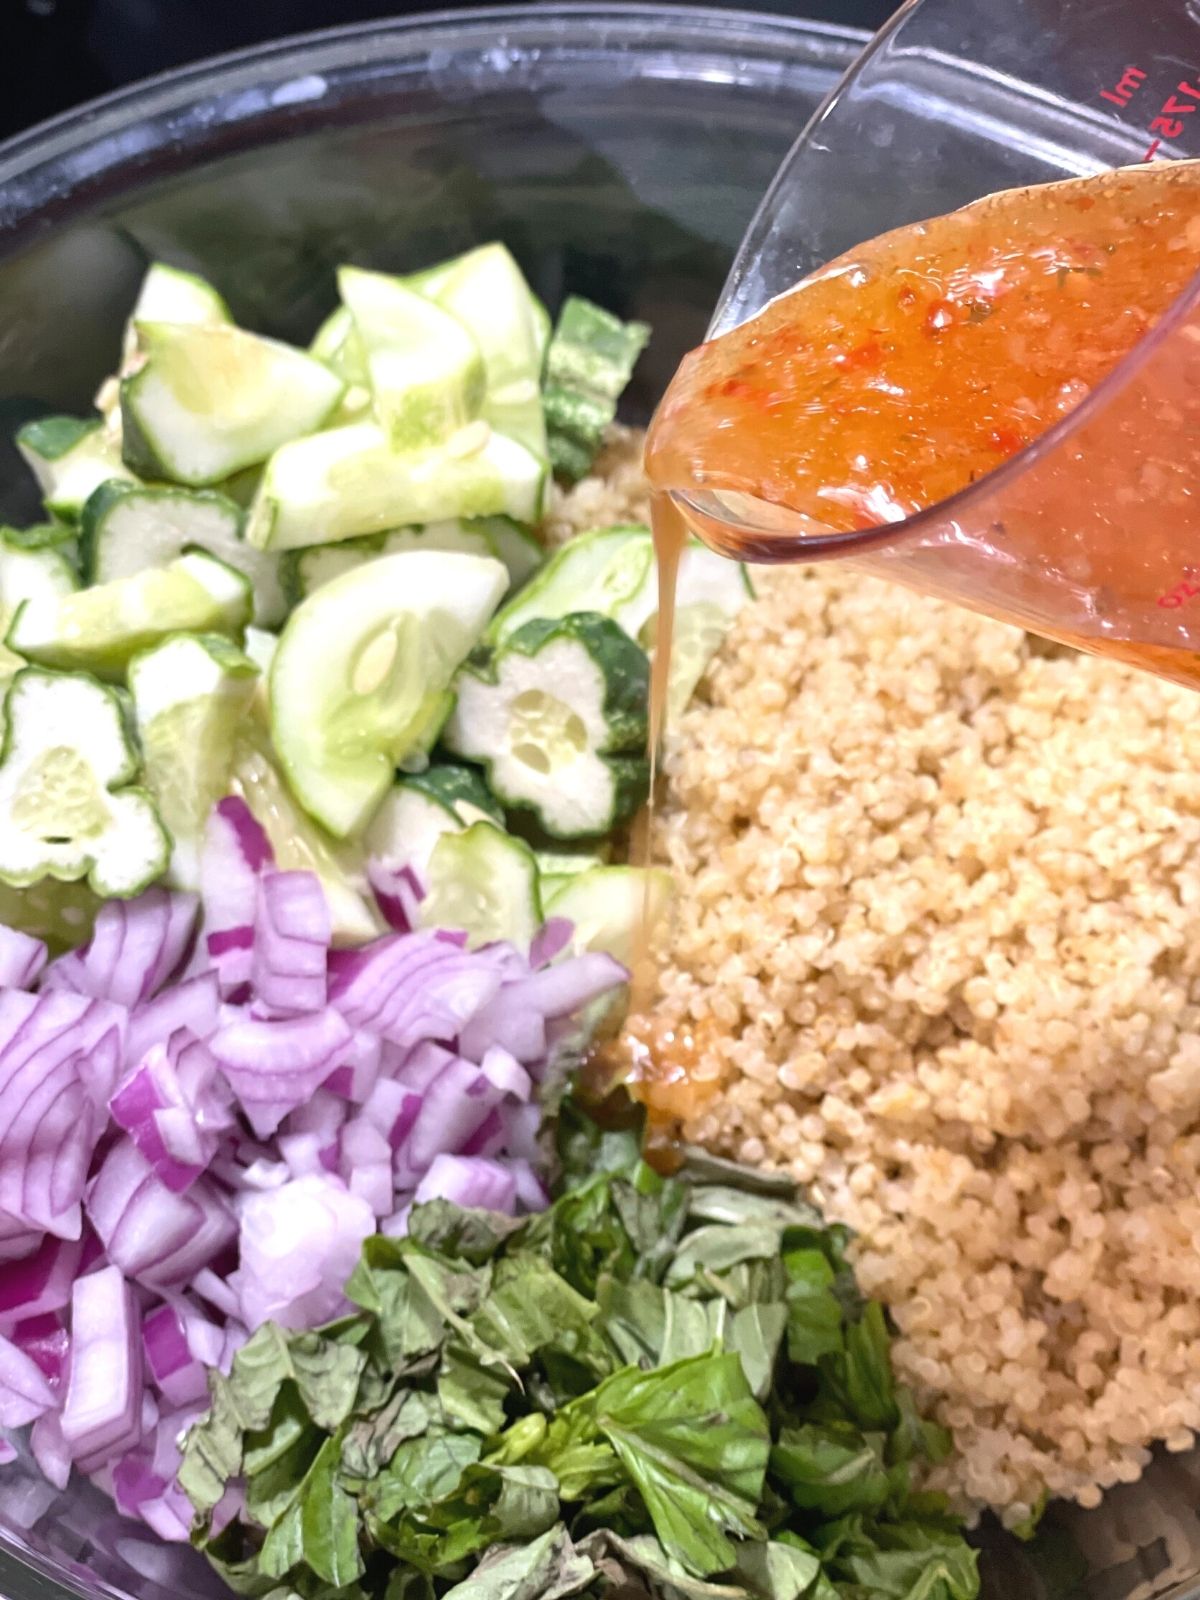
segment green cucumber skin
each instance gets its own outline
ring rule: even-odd
[[[439,762],[420,773],[406,774],[402,781],[445,809],[453,811],[457,803],[463,802],[490,816],[498,825],[503,826],[505,813],[484,782],[478,770],[470,766]]]
[[[64,415],[51,415],[26,424],[17,433],[16,442],[46,460],[59,460],[77,446],[84,438],[100,429],[104,425],[99,418],[80,419]]]
[[[636,362],[649,337],[649,326],[636,322],[624,323],[615,315],[575,295],[565,300],[545,355],[542,395],[551,465],[556,475],[570,484],[587,475],[599,451],[607,428],[615,418],[619,397],[629,382]]]
[[[474,757],[451,740],[451,748],[467,759],[479,759],[485,770],[487,785],[506,810],[538,827],[548,838],[569,841],[602,837],[631,816],[645,801],[649,793],[648,726],[649,662],[645,652],[611,619],[598,613],[577,612],[556,618],[535,618],[519,627],[500,647],[482,646],[473,653],[462,670],[493,686],[499,684],[504,657],[515,654],[534,660],[547,645],[566,639],[579,645],[598,668],[604,681],[603,715],[607,736],[593,752],[609,770],[614,785],[611,810],[593,826],[567,829],[557,825],[526,797],[511,791],[498,774],[499,758]]]

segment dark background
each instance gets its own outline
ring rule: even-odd
[[[0,0],[0,138],[99,94],[170,67],[260,41],[343,23],[444,7],[444,0],[275,0]],[[884,21],[898,0],[758,0],[754,8],[874,29]]]

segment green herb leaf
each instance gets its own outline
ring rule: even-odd
[[[498,1547],[482,1560],[470,1577],[449,1590],[444,1600],[563,1600],[588,1588],[596,1576],[596,1569],[591,1559],[574,1544],[566,1530],[560,1523],[522,1547]]]
[[[296,1493],[265,1538],[260,1558],[261,1571],[280,1579],[303,1561],[322,1581],[340,1588],[355,1581],[365,1570],[358,1544],[358,1515],[356,1503],[337,1480],[341,1441],[332,1436],[325,1442]]]

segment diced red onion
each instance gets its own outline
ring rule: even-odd
[[[121,1139],[109,1151],[87,1192],[88,1217],[104,1244],[108,1257],[130,1277],[151,1287],[165,1287],[184,1282],[231,1243],[236,1231],[235,1221],[214,1189],[202,1178],[185,1194],[173,1193],[159,1178],[131,1140]]]
[[[21,1221],[0,1209],[0,1264],[23,1260],[36,1252],[42,1242],[42,1233],[38,1230],[30,1229]]]
[[[529,1074],[511,1053],[500,1046],[491,1046],[484,1053],[480,1064],[482,1072],[499,1092],[522,1101],[528,1100],[532,1093],[532,1081]]]
[[[428,1039],[453,1039],[470,1017],[498,991],[501,982],[491,963],[448,944],[427,933],[388,936],[356,951],[333,951],[330,960],[330,1000],[356,1029],[363,1029],[402,1046]]]
[[[411,866],[394,867],[377,858],[372,858],[367,865],[367,876],[379,909],[388,925],[397,932],[409,933],[418,927],[420,918],[419,906],[425,892],[421,880]]]
[[[133,1291],[114,1264],[77,1280],[73,1290],[71,1310],[73,1348],[70,1373],[61,1418],[62,1432],[76,1463],[101,1463],[135,1446],[140,1436],[142,1387],[141,1349]]]
[[[386,1136],[364,1115],[347,1123],[340,1134],[340,1172],[351,1193],[365,1199],[377,1216],[388,1215],[394,1204],[391,1147]]]
[[[63,1240],[50,1236],[44,1238],[34,1253],[18,1261],[7,1264],[0,1274],[0,1327],[7,1326],[11,1320],[31,1318],[60,1310],[69,1303],[72,1284],[79,1269],[82,1247],[80,1240]]]
[[[167,1487],[166,1481],[154,1473],[148,1460],[140,1453],[131,1453],[122,1457],[112,1468],[112,1494],[118,1511],[123,1515],[133,1517],[138,1515],[145,1501],[158,1499]]]
[[[505,1146],[506,1129],[499,1107],[493,1107],[486,1117],[464,1142],[456,1153],[466,1157],[493,1157],[503,1153]]]
[[[61,1413],[54,1411],[45,1413],[34,1422],[30,1435],[30,1448],[39,1469],[51,1484],[60,1491],[65,1489],[69,1480],[72,1464],[70,1448],[62,1433]]]
[[[162,1183],[173,1192],[182,1193],[196,1181],[217,1151],[217,1134],[201,1129],[179,1081],[175,1064],[165,1044],[153,1045],[137,1066],[125,1077],[110,1101],[110,1112],[117,1125],[124,1129]]]
[[[7,1437],[0,1435],[0,1466],[9,1465],[17,1459],[17,1452],[15,1447]]]
[[[519,1211],[540,1212],[550,1205],[550,1194],[538,1172],[527,1159],[507,1159],[506,1164],[514,1179],[517,1207]]]
[[[125,1016],[121,1008],[77,994],[49,992],[36,996],[11,990],[0,992],[0,1209],[19,1224],[76,1239],[80,1229],[80,1201],[89,1161],[104,1123],[103,1105],[111,1091],[121,1057]]]
[[[47,1378],[35,1361],[13,1341],[0,1334],[0,1428],[21,1428],[56,1406],[54,1393]]]
[[[12,1340],[38,1367],[46,1378],[52,1389],[56,1391],[66,1369],[69,1345],[69,1337],[66,1329],[58,1317],[52,1313],[45,1313],[18,1323],[12,1331]]]
[[[489,1047],[495,1045],[507,1050],[518,1061],[528,1066],[541,1063],[547,1055],[547,1041],[545,1021],[541,1014],[525,1005],[513,994],[517,984],[506,985],[485,1005],[480,1008],[462,1030],[458,1046],[469,1059],[480,1059]]]
[[[201,939],[202,967],[211,965],[218,973],[223,992],[232,994],[249,985],[253,966],[254,929],[259,873],[275,859],[265,833],[240,797],[229,796],[217,804],[208,821],[200,861],[201,896],[205,908]]]
[[[160,1497],[143,1501],[138,1508],[138,1515],[163,1542],[186,1544],[189,1540],[193,1513],[192,1505],[186,1494],[177,1484],[172,1483],[167,1485]]]
[[[575,925],[567,918],[551,917],[545,922],[534,937],[530,947],[529,963],[535,970],[551,962],[569,946]]]
[[[385,1047],[382,1041],[363,1031],[357,1031],[343,1054],[344,1058],[325,1081],[324,1088],[330,1092],[357,1104],[363,1104],[380,1075]]]
[[[331,935],[331,921],[328,906],[318,878],[314,873],[267,871],[259,878],[251,982],[258,1000],[277,1015],[285,1016],[320,1011],[326,1004],[326,964]]]
[[[275,1132],[284,1116],[309,1097],[338,1064],[338,1059],[351,1043],[351,1030],[341,1015],[330,1007],[310,1016],[273,1020],[246,1019],[223,1026],[208,1043],[257,1135],[264,1138]]]
[[[153,1044],[165,1044],[176,1033],[185,1030],[197,1039],[206,1039],[219,1026],[220,998],[216,973],[206,972],[169,988],[135,1010],[129,1019],[126,1050],[128,1061],[136,1064]]]
[[[278,1141],[290,1179],[323,1172],[319,1137],[314,1133],[279,1135]]]
[[[400,1154],[410,1170],[418,1174],[425,1172],[440,1153],[460,1150],[485,1121],[501,1097],[476,1065],[458,1058],[452,1058],[425,1091],[423,1102]]]
[[[172,1405],[181,1406],[206,1399],[208,1391],[205,1367],[192,1352],[182,1312],[175,1305],[163,1304],[149,1313],[142,1322],[142,1336],[147,1368],[151,1377],[163,1395]]]
[[[367,1202],[349,1193],[337,1177],[308,1175],[269,1193],[243,1195],[239,1201],[240,1229],[240,1264],[228,1282],[238,1293],[243,1321],[251,1330],[270,1318],[288,1328],[311,1327],[337,1315],[346,1308],[342,1288],[357,1260],[363,1239],[376,1230],[376,1218]]]
[[[197,911],[197,897],[154,887],[130,901],[108,900],[98,913],[91,938],[85,947],[60,958],[47,970],[43,983],[46,988],[65,988],[100,999],[106,999],[131,1008],[151,998],[182,964],[192,941]]]
[[[417,1189],[414,1198],[415,1205],[441,1197],[461,1206],[513,1214],[516,1198],[516,1184],[512,1173],[499,1162],[475,1158],[468,1158],[442,1153],[435,1158]]]
[[[0,987],[27,989],[31,987],[44,967],[48,952],[44,943],[21,931],[0,925]]]
[[[232,1318],[240,1318],[241,1308],[239,1297],[226,1281],[209,1268],[204,1268],[193,1277],[191,1287],[196,1294],[226,1316]]]

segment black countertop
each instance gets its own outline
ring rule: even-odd
[[[0,0],[0,138],[110,89],[171,67],[263,40],[348,22],[439,8],[439,0],[404,5],[403,0]],[[872,29],[882,24],[897,0],[760,0],[748,9],[779,12]]]

